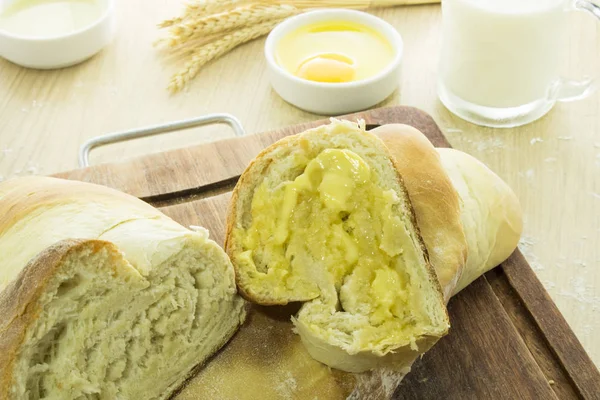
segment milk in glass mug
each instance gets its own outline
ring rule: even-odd
[[[580,99],[593,92],[595,85],[594,80],[575,81],[562,79],[559,72],[561,61],[566,55],[566,13],[573,10],[586,11],[600,20],[600,7],[595,3],[585,0],[442,0],[443,24],[443,39],[438,88],[440,100],[453,113],[466,120],[480,125],[496,127],[515,127],[534,121],[548,112],[556,102]]]

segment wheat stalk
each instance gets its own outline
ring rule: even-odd
[[[160,28],[164,28],[179,24],[189,19],[193,19],[201,16],[213,13],[221,12],[226,9],[234,7],[239,3],[241,3],[245,0],[197,0],[186,4],[185,10],[182,17],[178,17],[161,22],[158,26]]]
[[[264,21],[253,26],[235,31],[228,34],[222,38],[203,46],[193,53],[183,69],[172,78],[168,88],[173,93],[180,91],[186,84],[198,74],[200,68],[212,60],[219,57],[244,43],[264,35],[272,30],[283,19]]]
[[[158,24],[158,28],[164,28],[176,25],[190,19],[194,19],[209,14],[219,13],[237,6],[239,4],[245,3],[248,0],[197,0],[192,2],[187,3],[182,17],[178,17],[166,20]]]
[[[229,11],[211,15],[179,24],[171,30],[172,36],[168,41],[168,45],[173,47],[178,46],[195,37],[212,35],[257,24],[265,21],[286,18],[302,12],[298,9],[289,5],[281,5],[267,6],[260,4],[251,4]]]

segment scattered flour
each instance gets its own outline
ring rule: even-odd
[[[590,194],[597,199],[600,199],[600,194],[593,192]]]
[[[489,139],[477,142],[477,150],[481,152],[486,151],[493,151],[496,149],[501,149],[506,147],[506,146],[503,140],[498,137],[494,137]]]
[[[534,245],[536,243],[534,239],[530,237],[523,235],[520,240],[519,243],[519,247],[530,247]]]
[[[571,136],[558,136],[557,139],[560,140],[568,141],[573,139],[573,137]]]
[[[541,137],[537,137],[532,139],[531,138],[530,144],[533,145],[536,143],[543,142],[543,139],[539,138]]]
[[[461,129],[453,128],[447,128],[446,131],[448,133],[462,133],[463,131]]]
[[[520,250],[533,270],[537,272],[537,271],[541,271],[546,268],[539,262],[539,258],[533,253],[532,249],[535,243],[536,243],[534,239],[526,236],[522,236],[518,246]]]
[[[542,282],[543,286],[548,290],[551,290],[555,288],[556,286],[557,285],[553,282],[548,280],[546,280]]]
[[[403,379],[410,371],[411,367],[407,367],[400,371],[395,371],[380,369],[355,375],[357,384],[353,392],[348,396],[346,400],[375,400],[391,398],[394,392]]]
[[[289,370],[286,374],[286,378],[275,386],[275,389],[281,397],[281,399],[291,400],[297,398],[294,394],[296,391],[298,386],[297,381]]]
[[[549,157],[544,160],[544,161],[548,163],[556,162],[557,160],[557,158],[555,157]]]
[[[535,173],[534,169],[528,169],[528,170],[524,172],[520,172],[517,174],[521,177],[524,177],[530,180],[534,178],[535,174]]]
[[[11,175],[16,177],[20,176],[35,175],[43,175],[44,173],[43,169],[37,164],[32,162],[33,161],[28,161],[23,168],[13,171],[15,172]]]
[[[570,298],[574,299],[582,305],[587,304],[597,306],[592,309],[595,309],[600,305],[600,296],[596,296],[592,294],[593,288],[589,283],[586,285],[586,280],[583,276],[579,276],[571,279],[570,283],[572,290],[564,290],[564,289],[559,292],[559,295]]]

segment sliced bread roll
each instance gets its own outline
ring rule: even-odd
[[[522,232],[522,211],[517,197],[506,183],[482,163],[470,155],[454,149],[444,148],[435,148],[421,132],[410,126],[399,124],[388,124],[371,131],[382,139],[395,159],[398,170],[403,178],[411,201],[415,209],[416,219],[437,274],[447,299],[461,290],[484,273],[503,262],[516,248]]]
[[[285,139],[264,150],[243,173],[234,191],[229,215],[226,248],[236,270],[237,284],[242,295],[255,303],[266,305],[305,302],[293,322],[312,357],[332,367],[352,372],[359,372],[381,367],[400,370],[410,365],[415,357],[428,349],[448,331],[449,323],[440,287],[421,240],[404,186],[387,149],[380,139],[355,124],[335,120],[330,124]]]
[[[218,245],[209,239],[206,231],[193,232],[181,226],[147,204],[133,197],[101,186],[48,178],[31,177],[0,183],[0,399],[167,399],[191,373],[230,338],[244,319],[244,302],[236,293],[233,268],[227,256]]]

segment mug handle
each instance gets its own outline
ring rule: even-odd
[[[593,78],[587,78],[583,80],[573,80],[561,78],[559,84],[559,88],[557,96],[557,100],[563,102],[573,101],[582,99],[592,94],[597,88],[597,81]],[[573,3],[573,10],[578,11],[585,11],[589,13],[600,21],[600,6],[588,0],[575,0]]]

